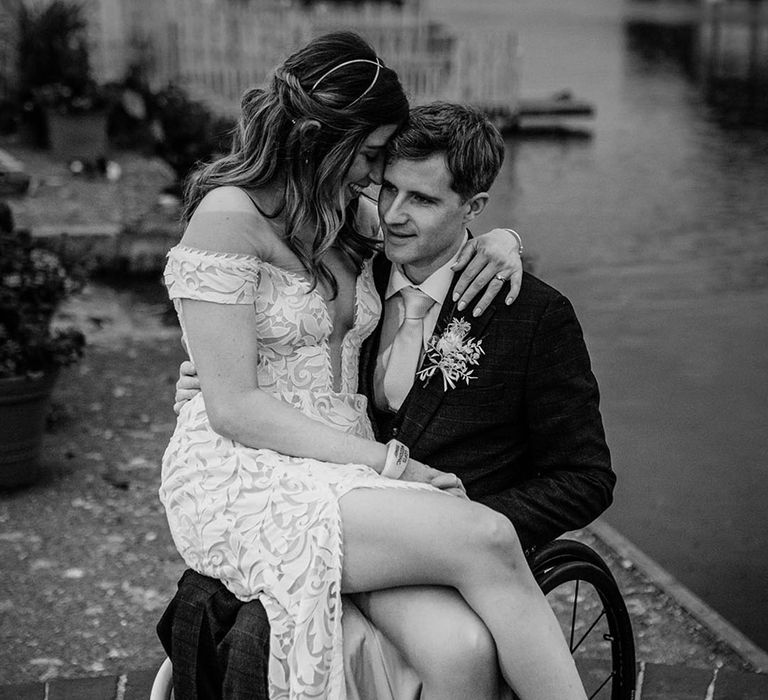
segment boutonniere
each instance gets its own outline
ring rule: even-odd
[[[482,341],[467,336],[471,328],[470,323],[463,319],[453,318],[440,336],[435,335],[428,341],[425,353],[424,368],[417,372],[417,376],[426,382],[439,370],[442,374],[444,389],[455,388],[458,381],[463,380],[468,384],[470,380],[475,378],[471,366],[479,364],[479,358],[484,352],[481,346]]]

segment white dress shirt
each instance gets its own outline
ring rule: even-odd
[[[458,258],[459,253],[468,239],[468,234],[466,233],[455,254],[420,284],[415,284],[409,280],[399,265],[392,265],[388,284],[385,294],[382,329],[374,373],[374,398],[376,407],[383,410],[396,410],[400,407],[389,406],[382,387],[384,373],[388,363],[394,337],[404,318],[404,306],[400,292],[403,287],[412,286],[430,296],[435,302],[424,318],[424,334],[422,348],[422,355],[428,341],[432,336],[439,317],[441,308],[453,281],[454,272],[451,268]]]

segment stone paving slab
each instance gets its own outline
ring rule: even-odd
[[[640,697],[644,700],[701,700],[706,696],[714,674],[709,671],[684,667],[674,667],[648,664],[643,667],[644,672],[641,678],[640,689]]]
[[[116,697],[118,682],[118,678],[111,676],[96,677],[73,679],[60,679],[49,682],[47,689],[46,700],[110,700]]]
[[[768,675],[733,671],[726,669],[709,670],[644,663],[639,666],[638,683],[635,700],[766,700],[768,696]],[[156,669],[143,669],[119,675],[77,679],[63,679],[42,683],[7,686],[0,686],[0,700],[146,700],[149,696]]]
[[[148,700],[157,669],[147,669],[145,670],[132,672],[127,674],[123,697],[122,700]]]
[[[24,683],[26,684],[0,686],[0,700],[44,700],[45,696],[45,685],[41,683]]]
[[[721,669],[717,676],[713,700],[766,700],[768,696],[768,674],[743,674],[727,669]]]

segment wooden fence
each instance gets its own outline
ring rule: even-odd
[[[268,1],[236,2],[232,0],[167,0],[144,4],[145,10],[126,19],[123,50],[113,45],[100,53],[104,74],[114,75],[122,64],[145,60],[154,86],[173,81],[183,84],[194,97],[223,113],[235,113],[244,88],[264,83],[270,71],[290,53],[318,34],[344,28],[356,30],[369,40],[389,66],[397,70],[413,104],[439,99],[463,101],[496,113],[514,114],[518,104],[518,39],[510,29],[476,32],[451,29],[433,20],[414,6],[396,7],[385,5],[327,6],[302,9]],[[133,0],[134,5],[147,0]]]
[[[705,72],[707,77],[713,80],[734,79],[750,83],[768,83],[768,2],[760,0],[705,0],[704,5],[704,14],[701,26],[701,47]]]
[[[0,0],[0,98],[7,98],[18,88],[17,81],[18,44],[19,32],[19,13],[21,5],[21,0]]]

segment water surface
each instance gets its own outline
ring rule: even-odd
[[[536,97],[567,89],[596,105],[596,119],[586,122],[591,138],[508,138],[506,162],[480,226],[512,226],[521,230],[539,275],[566,293],[573,301],[583,325],[601,390],[603,415],[619,481],[615,503],[605,518],[763,648],[768,648],[768,609],[765,600],[768,577],[768,404],[768,129],[748,128],[708,106],[696,77],[695,33],[689,3],[638,3],[604,0],[475,0],[467,11],[464,0],[430,0],[440,18],[460,25],[515,26],[521,38],[523,95]]]
[[[597,105],[589,139],[508,138],[508,157],[482,224],[518,227],[535,257],[537,273],[570,296],[582,321],[602,391],[603,414],[619,480],[615,503],[605,518],[763,648],[768,648],[768,607],[765,600],[768,577],[768,431],[768,128],[748,128],[708,106],[696,77],[695,40],[688,3],[624,3],[613,0],[480,0],[480,11],[462,11],[460,0],[431,0],[442,17],[457,24],[509,24],[518,30],[523,53],[522,92],[529,98],[567,89]]]

